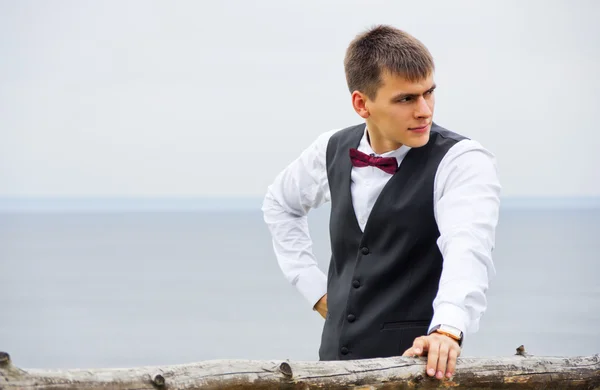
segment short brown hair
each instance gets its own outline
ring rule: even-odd
[[[428,49],[417,39],[411,35],[394,27],[383,25],[378,25],[355,37],[347,49],[344,61],[344,65],[348,87],[351,93],[357,90],[366,94],[370,99],[374,99],[378,89],[381,85],[381,71],[387,71],[405,78],[409,81],[418,81],[427,77],[434,69],[434,61]]]

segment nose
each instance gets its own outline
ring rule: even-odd
[[[415,117],[418,118],[427,118],[431,116],[432,114],[432,109],[430,106],[428,101],[422,96],[418,98],[415,110]]]

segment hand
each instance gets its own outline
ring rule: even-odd
[[[314,309],[324,318],[326,318],[327,312],[327,294],[325,294],[315,305]]]
[[[406,350],[403,355],[412,357],[419,356],[428,356],[427,369],[427,375],[431,376],[435,375],[437,379],[442,379],[445,373],[447,378],[453,377],[455,370],[457,357],[460,356],[461,349],[457,341],[445,335],[437,333],[433,333],[428,336],[422,336],[415,339],[412,347]]]

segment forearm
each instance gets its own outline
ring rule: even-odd
[[[312,250],[312,242],[309,232],[306,214],[294,212],[288,207],[287,209],[279,202],[275,198],[272,193],[268,192],[264,200],[263,207],[264,219],[271,233],[273,247],[279,266],[287,280],[296,287],[309,303],[313,307],[326,291],[326,276],[319,268]]]
[[[473,333],[478,330],[480,319],[487,307],[486,295],[489,284],[489,280],[495,273],[490,249],[481,243],[485,240],[476,238],[477,233],[466,230],[461,230],[440,238],[439,245],[444,256],[444,264],[437,295],[433,303],[434,309],[434,317],[431,324],[445,324],[453,326],[467,333]]]

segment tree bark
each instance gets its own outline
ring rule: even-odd
[[[342,361],[291,361],[214,360],[182,365],[130,368],[49,370],[33,369],[23,370],[13,366],[7,353],[0,353],[0,389],[120,389],[349,389],[420,389],[443,388],[470,389],[551,389],[600,389],[600,355],[581,357],[542,357],[518,356],[495,358],[458,358],[455,378],[440,380],[428,377],[425,373],[426,358],[413,358],[403,357]]]

